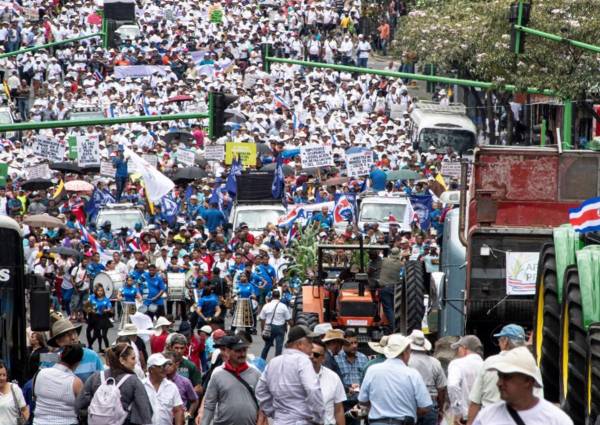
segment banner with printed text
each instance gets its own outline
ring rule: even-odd
[[[252,143],[247,143],[227,142],[225,146],[225,164],[230,165],[233,161],[234,157],[240,156],[239,157],[241,161],[244,166],[256,166],[256,157],[257,155],[256,144]]]
[[[363,151],[361,152],[346,154],[346,161],[347,173],[348,177],[358,177],[362,176],[369,175],[371,167],[373,164],[373,157],[371,151]]]
[[[53,162],[58,162],[63,161],[65,152],[65,145],[59,140],[41,136],[36,139],[33,145],[33,150],[35,155]]]
[[[195,155],[193,151],[181,149],[176,152],[177,157],[177,161],[178,163],[187,167],[192,167],[194,164],[195,159]]]
[[[332,153],[331,146],[321,145],[307,145],[300,147],[300,154],[302,166],[303,169],[310,168],[330,166],[334,165],[333,157]]]
[[[77,146],[78,164],[80,167],[93,166],[100,166],[99,139],[99,135],[87,135],[85,136],[77,136]]]
[[[506,252],[506,295],[535,295],[537,272],[539,257],[539,252]]]
[[[204,156],[205,160],[210,161],[223,161],[225,158],[225,145],[206,145],[204,151]]]

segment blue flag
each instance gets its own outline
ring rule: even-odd
[[[84,206],[84,210],[88,217],[88,221],[94,221],[95,217],[97,214],[100,208],[108,203],[114,203],[115,200],[111,193],[106,190],[102,190],[95,188],[90,199]]]
[[[162,197],[160,201],[161,213],[161,219],[167,220],[170,226],[171,225],[175,224],[179,210],[179,204],[173,199],[172,192],[167,195]]]
[[[219,209],[219,210],[223,211],[223,196],[222,192],[219,187],[214,187],[213,190],[209,199],[209,204],[217,204]]]
[[[280,199],[285,200],[285,183],[283,169],[283,158],[281,154],[276,157],[276,167],[273,180],[272,187],[272,195],[274,199]]]
[[[419,220],[419,225],[421,229],[425,231],[429,229],[430,225],[431,225],[430,214],[432,210],[432,197],[429,193],[428,195],[411,195],[409,198],[414,211]]]
[[[232,198],[236,196],[237,192],[237,178],[241,173],[242,169],[242,165],[240,161],[236,157],[232,163],[229,174],[226,180],[226,189]]]

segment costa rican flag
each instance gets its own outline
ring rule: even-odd
[[[300,218],[305,218],[305,210],[300,207],[294,207],[283,216],[281,216],[278,222],[278,226],[281,227],[293,226],[294,223]]]
[[[354,209],[352,204],[345,195],[341,195],[338,199],[334,207],[333,215],[335,224],[340,223],[349,222],[354,219]]]
[[[600,231],[600,197],[592,198],[585,201],[577,208],[573,208],[569,210],[569,220],[575,231],[582,233],[586,233],[596,231]]]
[[[92,249],[93,252],[98,252],[99,245],[97,243],[95,239],[89,232],[84,225],[79,222],[76,222],[76,225],[82,237],[82,242],[87,243],[89,244]]]

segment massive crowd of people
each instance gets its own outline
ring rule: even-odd
[[[437,424],[454,416],[455,423],[510,424],[516,410],[524,423],[569,424],[570,419],[539,397],[540,377],[521,327],[508,324],[497,336],[503,353],[484,362],[478,337],[465,335],[452,346],[458,358],[445,367],[431,355],[432,345],[420,330],[405,337],[388,328],[382,340],[369,342],[372,358],[364,354],[356,333],[318,324],[314,330],[292,323],[292,307],[302,281],[285,270],[298,259],[289,256],[294,239],[303,237],[274,222],[254,233],[245,222],[233,228],[228,217],[236,197],[230,185],[233,164],[203,159],[207,147],[230,141],[257,145],[256,168],[285,163],[282,200],[290,206],[336,202],[341,197],[368,191],[430,196],[435,200],[424,218],[412,220],[410,231],[399,232],[390,216],[390,232],[382,233],[374,223],[337,230],[332,210],[325,205],[308,220],[307,228],[318,229],[318,240],[343,244],[362,237],[370,244],[388,244],[394,265],[413,258],[435,268],[445,215],[453,206],[437,201],[441,192],[458,186],[440,175],[441,164],[458,156],[452,149],[419,151],[409,138],[409,114],[414,102],[405,81],[290,65],[271,65],[269,73],[263,70],[261,50],[266,43],[274,56],[368,67],[376,50],[385,55],[406,2],[393,0],[383,7],[368,33],[361,0],[265,1],[136,1],[136,33],[104,49],[101,36],[0,59],[0,73],[4,83],[4,109],[22,122],[79,119],[82,112],[110,118],[132,115],[157,115],[207,110],[209,90],[237,95],[226,137],[209,141],[204,120],[47,129],[3,134],[0,145],[0,161],[8,165],[0,191],[0,216],[10,216],[22,225],[26,271],[42,276],[52,293],[51,332],[30,332],[26,383],[10,384],[8,367],[0,362],[0,425],[8,424],[212,424],[357,424],[368,418],[369,424]],[[1,4],[0,54],[100,31],[102,6],[91,0],[26,0]],[[143,179],[126,164],[133,154],[154,158],[157,170],[174,179],[191,150],[203,177],[181,180],[164,199],[149,203]],[[59,167],[30,190],[30,171],[45,162],[73,160],[69,146],[72,140],[98,139],[98,159],[114,164],[114,175]],[[132,203],[143,211],[144,220],[125,228],[96,219],[99,208],[108,202]],[[334,165],[315,172],[303,168],[297,150],[307,144],[331,145]],[[346,175],[345,156],[350,148],[373,151],[371,174],[352,179]],[[44,158],[37,146],[43,140],[60,141],[65,158]],[[400,277],[399,270],[382,276],[381,298],[388,316],[389,289]],[[46,213],[60,221],[60,225],[36,224],[26,218]],[[420,178],[387,179],[386,171],[411,170]],[[405,54],[399,63],[390,62],[386,69],[410,71],[413,65]],[[247,351],[258,333],[265,343],[259,356]],[[77,179],[92,184],[71,190]],[[106,285],[105,274],[121,286]],[[380,276],[370,270],[375,286]]]

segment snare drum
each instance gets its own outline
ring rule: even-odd
[[[114,288],[114,284],[112,278],[108,273],[104,272],[99,272],[96,276],[93,281],[93,287],[100,283],[103,287],[105,292],[105,296],[109,299],[112,299],[116,297],[116,292]]]
[[[167,273],[168,289],[168,296],[169,300],[174,301],[184,301],[185,299],[186,292],[185,277],[185,273]]]

